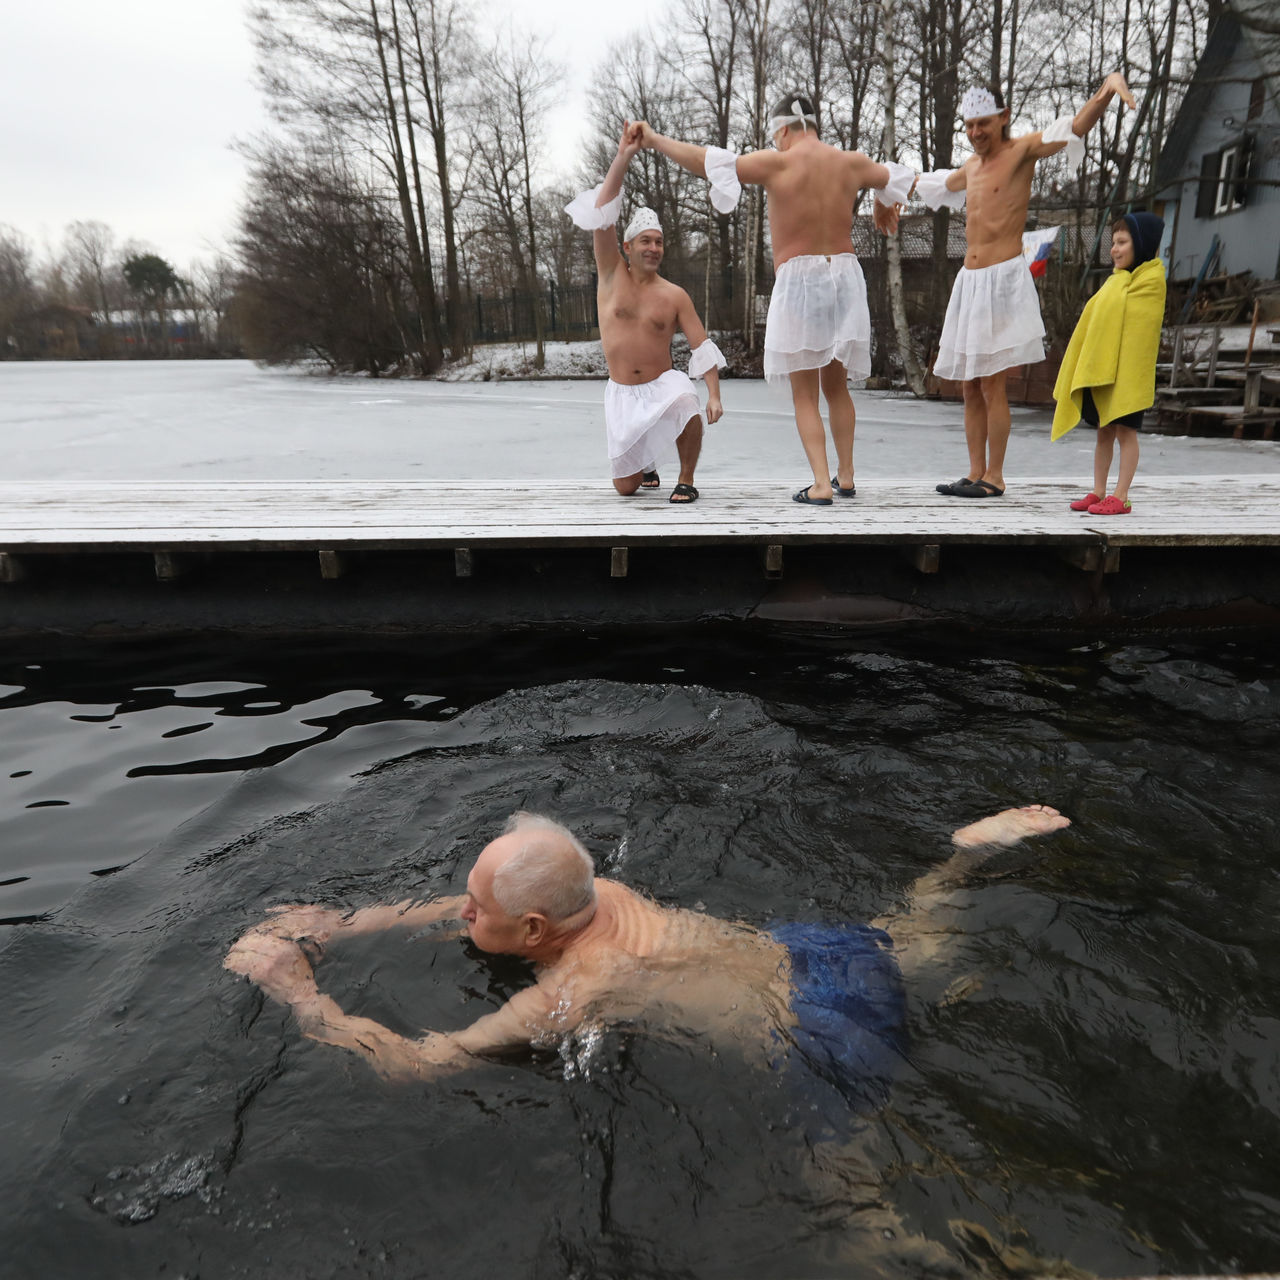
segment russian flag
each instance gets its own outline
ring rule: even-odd
[[[1033,277],[1040,278],[1046,274],[1049,259],[1060,229],[1057,225],[1053,227],[1025,232],[1022,237],[1024,257],[1027,261]]]

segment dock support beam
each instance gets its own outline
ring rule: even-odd
[[[1100,571],[1106,574],[1119,572],[1120,562],[1120,549],[1096,544],[1080,548],[1067,548],[1060,551],[1061,558],[1067,563],[1085,572],[1095,572]]]
[[[326,580],[335,580],[345,576],[350,566],[349,557],[344,553],[334,550],[318,550],[318,557],[321,577]]]
[[[940,544],[916,544],[904,549],[904,554],[909,563],[921,574],[935,574],[939,572],[940,564]]]
[[[174,581],[189,575],[195,567],[196,559],[193,555],[167,551],[155,551],[153,555],[155,574],[158,581]]]
[[[615,578],[624,578],[628,576],[629,566],[629,547],[612,547],[611,552],[610,577]]]
[[[765,548],[764,565],[764,575],[767,580],[777,580],[783,578],[783,546],[779,544],[767,544]]]
[[[467,547],[462,547],[454,549],[454,559],[455,577],[461,579],[465,578],[470,579],[473,575],[473,561],[471,549]]]
[[[28,568],[26,560],[7,552],[0,552],[0,584],[13,584],[24,580],[28,575]]]

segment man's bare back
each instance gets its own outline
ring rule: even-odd
[[[775,269],[790,259],[802,255],[833,255],[851,252],[853,210],[861,189],[883,180],[885,169],[860,152],[846,152],[821,141],[815,134],[807,134],[784,151],[762,152],[739,159],[739,172],[745,181],[759,181],[767,193],[770,230]]]

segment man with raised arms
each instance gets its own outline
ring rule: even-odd
[[[610,375],[605,402],[606,431],[615,490],[631,496],[641,487],[658,488],[657,461],[674,447],[679,459],[679,479],[668,501],[675,504],[689,504],[700,496],[693,482],[704,433],[692,377],[703,377],[707,385],[707,421],[714,424],[722,415],[717,371],[727,363],[706,332],[686,291],[658,275],[664,252],[663,234],[656,215],[648,208],[637,209],[623,235],[625,257],[619,252],[615,227],[620,211],[623,177],[630,161],[640,148],[629,122],[612,163],[601,185],[576,197],[565,209],[579,228],[592,230],[598,281],[598,309],[601,340]],[[677,327],[687,336],[691,352],[688,375],[672,369],[671,342]]]
[[[851,245],[853,209],[863,188],[875,191],[875,226],[882,231],[896,231],[898,209],[912,191],[915,173],[901,165],[876,163],[859,151],[846,152],[821,141],[813,102],[799,94],[789,94],[776,105],[768,127],[775,148],[738,156],[722,148],[697,146],[661,136],[644,124],[636,125],[641,141],[711,183],[711,204],[724,214],[736,207],[742,182],[765,187],[776,278],[766,324],[764,372],[771,385],[790,385],[798,432],[814,479],[793,495],[795,502],[829,507],[836,492],[843,498],[855,497],[853,457],[855,410],[847,383],[865,379],[870,373],[870,320],[864,276]],[[826,398],[837,473],[831,478],[819,392]]]
[[[852,1110],[882,1105],[902,1050],[902,970],[908,975],[934,958],[949,936],[948,893],[996,848],[1067,827],[1070,820],[1046,805],[1002,811],[953,833],[954,855],[914,885],[904,910],[867,925],[843,922],[782,924],[766,931],[682,909],[663,907],[616,881],[594,877],[592,860],[579,841],[559,823],[536,814],[516,813],[503,834],[483,849],[468,875],[465,894],[432,902],[367,907],[351,912],[319,906],[280,907],[232,945],[224,964],[291,1008],[305,1037],[352,1051],[389,1080],[438,1080],[467,1069],[480,1058],[532,1046],[552,1047],[586,1020],[638,1022],[651,1031],[701,1031],[787,1073],[801,1092],[814,1071],[834,1085]],[[533,966],[534,983],[462,1031],[403,1036],[368,1018],[349,1015],[317,986],[313,969],[328,946],[349,937],[394,929],[415,929],[457,920],[481,951],[519,957]]]
[[[969,469],[958,481],[937,484],[938,493],[977,499],[1001,497],[1006,489],[1003,468],[1011,422],[1005,382],[1010,368],[1043,360],[1044,329],[1034,283],[1021,252],[1035,162],[1064,150],[1072,166],[1078,165],[1084,154],[1083,136],[1100,118],[1116,93],[1131,109],[1136,103],[1121,73],[1110,74],[1097,92],[1076,115],[1059,117],[1046,131],[1009,137],[1010,112],[998,90],[972,88],[962,96],[961,110],[965,131],[974,152],[958,169],[921,174],[917,189],[929,207],[966,208],[966,260],[953,285],[933,372],[938,378],[962,382]]]

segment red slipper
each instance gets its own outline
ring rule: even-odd
[[[1101,497],[1092,491],[1082,498],[1071,502],[1070,509],[1074,511],[1087,512],[1093,505],[1101,502]]]
[[[1127,501],[1121,501],[1113,494],[1099,502],[1095,503],[1088,508],[1088,513],[1094,515],[1112,515],[1129,514],[1131,510],[1131,503]]]

